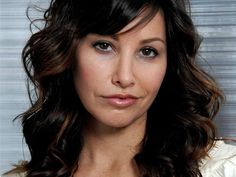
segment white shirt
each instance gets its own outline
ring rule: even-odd
[[[236,146],[226,144],[222,141],[217,141],[214,147],[210,150],[209,155],[209,156],[202,160],[202,164],[200,168],[203,177],[236,177]],[[24,173],[20,174],[3,175],[2,177],[25,177]]]
[[[202,161],[203,163],[200,168],[201,172],[203,177],[236,177],[236,146],[226,144],[222,141],[217,141],[214,147],[210,150],[209,155],[209,157],[207,157]]]

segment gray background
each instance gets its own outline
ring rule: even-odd
[[[27,20],[25,11],[30,2],[36,2],[28,0],[0,0],[0,174],[11,168],[11,164],[17,163],[20,160],[29,159],[27,148],[22,137],[20,122],[17,121],[13,123],[12,120],[15,116],[25,110],[29,105],[25,84],[25,77],[20,60],[21,50],[30,34],[29,29],[29,21]],[[201,54],[211,66],[211,68],[200,60],[200,62],[207,71],[214,75],[221,87],[225,92],[227,100],[215,120],[219,128],[219,132],[220,136],[228,138],[236,138],[236,0],[191,0],[192,6],[192,14],[194,21],[197,26],[198,30],[204,39],[201,49]],[[48,4],[47,0],[41,0],[36,3],[44,8]],[[36,14],[32,14],[34,17]]]

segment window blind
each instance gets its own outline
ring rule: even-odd
[[[191,0],[192,8],[192,16],[199,32],[203,37],[203,42],[201,46],[201,57],[205,59],[207,63],[205,61],[198,59],[203,68],[216,78],[216,80],[224,92],[226,97],[226,101],[223,105],[218,115],[216,116],[215,121],[219,129],[219,135],[226,138],[236,138],[236,0]]]
[[[22,138],[20,123],[17,121],[13,123],[12,119],[17,115],[26,109],[29,105],[25,83],[25,75],[23,71],[20,57],[22,48],[29,36],[29,21],[27,20],[25,11],[31,0],[0,0],[0,174],[11,168],[11,164],[17,163],[18,160],[24,160],[29,158],[27,148]],[[192,8],[192,16],[199,32],[203,37],[203,42],[201,46],[201,58],[204,58],[209,64],[209,65],[200,58],[199,61],[203,68],[213,75],[225,93],[227,99],[216,118],[215,121],[219,129],[219,134],[223,137],[236,138],[236,0],[191,0]],[[36,1],[41,5],[48,5],[48,0]]]

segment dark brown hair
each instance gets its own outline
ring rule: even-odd
[[[31,36],[24,49],[22,55],[24,66],[29,79],[29,85],[35,87],[35,92],[29,91],[33,105],[24,113],[19,116],[22,120],[24,136],[30,150],[31,158],[29,162],[24,165],[28,177],[70,177],[78,167],[78,160],[83,144],[83,140],[81,131],[86,117],[86,112],[75,91],[72,75],[72,68],[74,56],[74,42],[90,33],[95,33],[103,35],[111,35],[118,32],[139,15],[142,10],[148,7],[149,13],[144,21],[150,20],[160,8],[164,13],[166,26],[168,61],[167,72],[159,92],[156,98],[148,111],[147,125],[141,151],[134,157],[142,177],[194,177],[201,176],[199,166],[201,159],[207,155],[207,151],[212,147],[216,136],[216,130],[212,121],[218,110],[223,97],[213,78],[199,68],[196,62],[197,54],[200,43],[200,39],[186,9],[190,4],[184,0],[95,0],[52,0],[50,6],[45,12],[43,21],[45,26],[37,32]]]

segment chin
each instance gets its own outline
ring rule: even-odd
[[[118,116],[120,117],[113,116],[111,120],[111,117],[110,117],[106,119],[103,118],[103,119],[96,118],[96,121],[95,121],[99,126],[99,124],[103,127],[107,127],[120,129],[129,127],[134,126],[137,124],[138,124],[144,120],[145,118],[145,116],[128,117],[124,117]],[[94,117],[93,119],[95,119]]]

